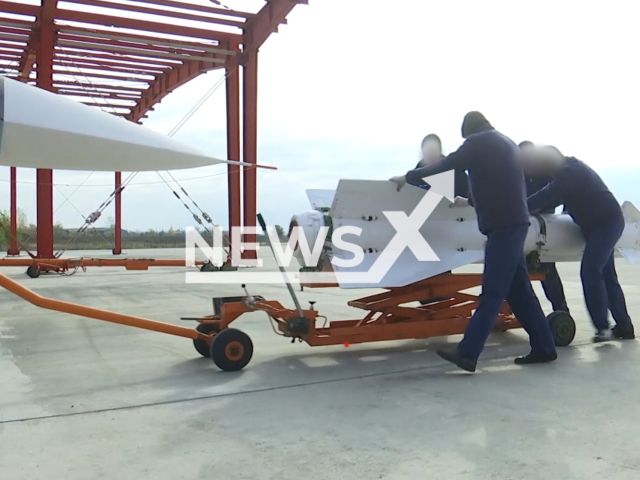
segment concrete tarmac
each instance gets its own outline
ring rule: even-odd
[[[0,290],[0,480],[112,480],[244,479],[303,480],[372,479],[637,480],[640,476],[640,429],[634,422],[640,415],[640,346],[637,340],[596,345],[589,343],[593,330],[583,302],[577,264],[561,264],[559,269],[578,330],[573,345],[559,350],[560,359],[552,364],[522,367],[513,364],[514,356],[529,352],[527,338],[521,330],[491,336],[475,374],[467,374],[439,359],[434,350],[460,337],[361,345],[314,348],[276,336],[263,312],[244,316],[233,325],[250,335],[256,348],[251,363],[241,372],[224,372],[196,353],[190,340],[40,309]],[[178,318],[211,313],[211,296],[243,295],[239,285],[186,285],[184,268],[153,269],[147,272],[129,272],[116,268],[96,268],[68,277],[49,275],[30,280],[21,269],[5,268],[2,272],[44,296],[177,324],[189,324]],[[318,310],[330,319],[358,318],[362,312],[345,306],[347,301],[371,292],[333,289],[306,290],[299,295],[303,305],[314,299]],[[640,267],[616,262],[632,317],[640,323]],[[293,306],[284,285],[252,285],[249,292]],[[183,258],[182,251],[128,251],[128,257]],[[535,285],[544,308],[551,311],[539,285]],[[73,255],[108,255],[104,252],[69,252]],[[465,270],[480,271],[480,265]]]

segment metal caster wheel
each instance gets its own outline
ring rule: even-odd
[[[38,265],[30,265],[25,273],[31,278],[38,278],[40,275],[41,271]]]
[[[228,328],[219,332],[214,338],[211,344],[210,355],[213,361],[221,370],[228,371],[236,371],[240,370],[246,366],[252,358],[253,350],[253,345],[249,336],[239,330]]]
[[[194,338],[193,343],[194,347],[199,354],[206,358],[210,358],[210,346],[205,342]],[[216,328],[213,324],[208,324],[200,323],[196,328],[197,331],[204,334],[210,334],[216,332]]]
[[[552,333],[555,345],[558,347],[562,347],[570,345],[574,338],[576,333],[576,327],[575,322],[568,312],[560,311],[555,311],[550,314],[547,317]]]

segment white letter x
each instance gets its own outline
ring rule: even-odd
[[[419,232],[419,230],[430,215],[437,206],[442,196],[428,191],[413,211],[409,217],[403,212],[383,212],[397,232],[385,250],[399,250],[400,254],[407,247],[410,249],[419,261],[439,261],[439,259],[433,250]]]

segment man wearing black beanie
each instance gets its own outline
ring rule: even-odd
[[[523,167],[519,158],[520,152],[516,144],[510,139],[496,130],[480,112],[473,111],[466,114],[463,121],[461,131],[465,141],[460,148],[435,164],[409,171],[406,175],[392,178],[400,190],[405,183],[418,185],[427,177],[457,168],[469,171],[470,196],[477,213],[479,229],[487,238],[485,253],[482,293],[476,310],[469,322],[462,340],[455,351],[437,351],[438,355],[461,368],[471,372],[475,371],[477,362],[505,300],[529,335],[531,350],[527,356],[515,358],[516,364],[528,364],[550,362],[557,358],[552,333],[530,281],[523,250],[530,223]],[[466,202],[456,197],[455,206]]]

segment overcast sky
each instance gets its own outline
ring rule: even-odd
[[[387,179],[413,167],[419,157],[419,143],[425,134],[435,131],[442,139],[447,153],[461,145],[460,123],[467,110],[481,110],[496,127],[517,142],[526,139],[539,143],[550,143],[591,165],[601,174],[620,202],[628,199],[640,206],[640,155],[635,147],[640,123],[640,74],[637,63],[640,34],[637,23],[640,4],[633,0],[602,2],[558,1],[444,1],[310,0],[310,5],[296,6],[287,24],[262,47],[259,60],[259,107],[258,162],[279,167],[277,171],[258,170],[258,209],[270,223],[288,225],[291,215],[309,209],[305,188],[334,188],[340,179]],[[130,229],[185,228],[194,222],[156,173],[140,173],[124,193],[123,226]],[[94,172],[81,188],[76,188],[91,172],[54,172],[56,220],[72,228],[80,225],[85,217],[110,195],[113,175]],[[201,207],[218,222],[227,225],[226,165],[172,172]],[[223,85],[175,137],[219,156],[226,156]],[[223,75],[219,70],[198,78],[164,99],[144,124],[167,134]],[[35,222],[35,171],[19,169],[19,207]],[[0,167],[0,210],[9,209],[9,168]],[[103,214],[104,220],[114,214],[109,210]]]

